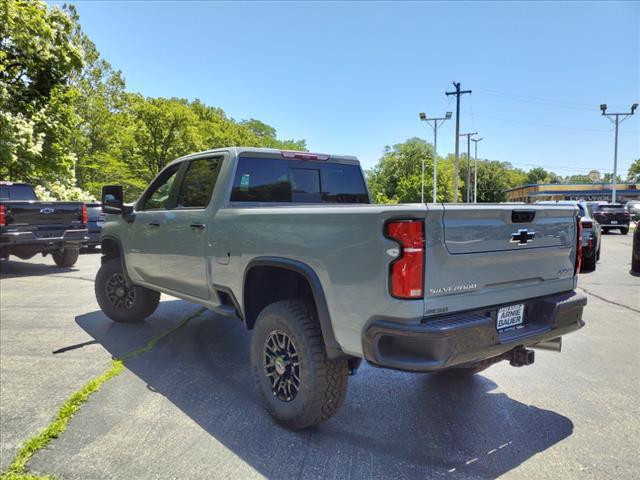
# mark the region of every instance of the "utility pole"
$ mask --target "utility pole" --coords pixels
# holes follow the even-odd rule
[[[474,187],[474,196],[473,194],[474,199],[473,204],[477,203],[477,151],[478,145],[477,145],[482,139],[483,141],[483,137],[476,139],[472,139],[470,140],[474,142],[474,181],[473,183]]]
[[[437,129],[447,120],[451,118],[452,114],[451,112],[446,112],[445,117],[437,118],[427,118],[425,113],[420,113],[419,117],[421,121],[427,121],[434,131],[434,139],[433,168],[433,191],[432,202],[436,203],[437,187]],[[421,194],[421,203],[424,203],[424,156],[422,162]]]
[[[464,94],[472,94],[471,90],[462,91],[460,82],[452,82],[456,90],[452,92],[445,92],[446,96],[455,95],[456,97],[456,122],[455,145],[455,155],[453,187],[454,192],[453,203],[457,203],[458,187],[459,154],[460,119],[460,96]]]
[[[602,115],[607,117],[611,122],[615,124],[614,160],[614,168],[612,182],[612,203],[616,202],[617,171],[618,134],[619,124],[623,122],[628,117],[633,115],[639,104],[635,103],[631,107],[630,112],[620,113],[606,113],[607,108],[607,104],[601,104],[600,107]]]
[[[470,155],[470,144],[471,136],[477,135],[477,132],[461,134],[459,136],[467,136],[467,172],[465,190],[466,203],[470,203],[470,186],[471,178]]]

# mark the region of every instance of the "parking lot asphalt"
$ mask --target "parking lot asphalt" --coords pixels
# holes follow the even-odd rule
[[[63,401],[90,379],[109,369],[111,357],[122,357],[196,314],[188,322],[159,341],[153,348],[126,361],[126,371],[104,384],[72,419],[66,432],[32,457],[27,470],[66,479],[271,478],[497,478],[638,478],[640,474],[640,373],[640,278],[630,275],[631,237],[615,233],[603,236],[602,259],[596,272],[580,275],[579,285],[590,297],[584,316],[587,327],[565,338],[562,353],[537,351],[535,365],[516,369],[503,362],[472,378],[456,381],[433,375],[416,375],[364,366],[350,379],[348,396],[340,413],[317,429],[294,433],[275,425],[264,411],[252,381],[248,360],[249,334],[240,323],[199,312],[194,305],[165,296],[158,311],[141,325],[114,325],[99,311],[93,295],[93,279],[99,265],[99,254],[83,254],[74,269],[55,268],[49,258],[3,262],[0,289],[0,467],[5,470],[23,441],[35,434],[52,420]]]

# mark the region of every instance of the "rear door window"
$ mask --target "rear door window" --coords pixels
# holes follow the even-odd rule
[[[368,194],[362,173],[358,165],[306,161],[240,157],[231,194],[231,201],[238,202],[320,203],[369,203]]]

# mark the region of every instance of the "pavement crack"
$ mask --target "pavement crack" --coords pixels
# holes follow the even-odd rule
[[[635,312],[640,313],[640,310],[626,305],[624,304],[613,301],[601,296],[594,293],[588,290],[583,287],[577,287],[581,290],[587,294],[606,302],[610,304],[618,306],[629,310]]]
[[[80,410],[81,406],[89,400],[90,396],[99,390],[105,382],[118,375],[124,371],[126,361],[132,358],[152,350],[157,344],[161,340],[184,326],[190,321],[206,311],[205,307],[201,307],[194,312],[185,315],[175,327],[169,329],[150,340],[146,345],[127,354],[111,361],[111,365],[107,371],[84,384],[80,389],[70,395],[66,401],[61,405],[56,416],[52,422],[37,434],[24,442],[8,469],[0,474],[0,480],[39,480],[52,479],[52,476],[41,476],[29,474],[26,469],[28,461],[40,450],[46,446],[54,439],[58,438],[66,429],[71,418]]]

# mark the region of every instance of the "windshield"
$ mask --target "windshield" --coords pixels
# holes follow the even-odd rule
[[[622,204],[604,204],[599,206],[599,210],[612,209],[618,209],[623,208]]]

